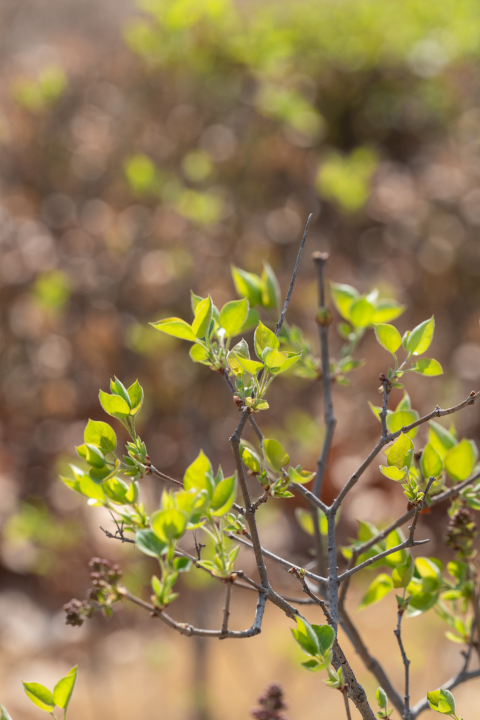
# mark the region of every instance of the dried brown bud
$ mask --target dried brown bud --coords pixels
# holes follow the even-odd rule
[[[469,395],[469,397],[472,397],[476,395],[476,391],[474,390],[472,390]]]
[[[234,401],[237,406],[237,407],[241,407],[243,403],[242,399],[239,396],[235,395],[234,394],[233,399]]]
[[[316,318],[316,323],[321,326],[328,326],[332,323],[333,317],[331,310],[325,307],[321,307],[317,309]]]

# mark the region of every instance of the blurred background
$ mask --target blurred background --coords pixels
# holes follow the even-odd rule
[[[115,374],[128,385],[138,377],[147,394],[138,427],[156,467],[178,478],[201,449],[229,472],[233,467],[228,440],[239,418],[221,378],[189,360],[187,344],[157,333],[146,323],[173,315],[191,319],[189,289],[204,297],[209,291],[218,307],[235,297],[229,264],[260,274],[264,260],[272,264],[285,295],[307,215],[314,215],[289,314],[315,344],[316,289],[310,259],[312,250],[329,250],[328,277],[366,292],[375,287],[409,307],[396,324],[402,332],[435,313],[437,326],[431,354],[445,366],[444,378],[408,378],[414,408],[422,413],[464,399],[480,379],[480,13],[477,0],[404,0],[400,5],[380,0],[304,0],[258,3],[223,0],[2,0],[0,7],[0,309],[1,394],[0,411],[0,700],[16,720],[40,716],[23,695],[20,679],[52,685],[76,662],[81,667],[69,719],[129,716],[186,720],[244,720],[268,681],[283,681],[291,720],[342,716],[343,699],[299,666],[301,660],[282,614],[269,606],[263,634],[249,641],[204,641],[178,637],[133,607],[118,608],[112,620],[96,617],[81,628],[66,627],[61,605],[89,588],[88,561],[93,554],[119,561],[130,589],[147,598],[154,561],[104,537],[99,525],[111,529],[111,519],[64,487],[57,477],[73,461],[88,418],[106,420],[96,399]],[[369,333],[357,353],[368,363],[353,374],[351,388],[335,388],[334,401],[339,422],[326,489],[332,495],[370,450],[379,429],[366,401],[377,403],[378,374],[388,368],[388,358]],[[302,466],[314,468],[323,433],[321,384],[283,375],[271,389],[271,410],[259,417],[265,435],[275,432]],[[458,665],[460,647],[443,639],[445,628],[432,613],[405,622],[406,646],[412,657],[414,700],[450,676]],[[375,465],[363,478],[343,510],[342,539],[356,535],[356,518],[385,522],[404,510],[400,488],[382,479]],[[304,565],[311,541],[296,523],[291,502],[271,501],[260,516],[264,545]],[[176,619],[210,627],[219,626],[224,595],[200,573],[191,572],[170,612]],[[355,617],[370,646],[400,683],[404,671],[394,641],[395,599],[390,597]],[[431,537],[428,553],[451,558],[440,542],[448,520],[444,507],[419,525],[419,537]],[[233,627],[250,626],[256,598],[240,589],[233,598]],[[455,691],[460,714],[473,713],[479,680]],[[460,433],[478,440],[480,419],[474,407],[456,419]],[[148,507],[158,504],[162,486],[147,479],[143,484]],[[287,574],[272,567],[273,579],[290,594],[300,594]],[[361,681],[370,692],[377,686],[350,652]],[[371,579],[368,575],[353,588],[351,608]],[[240,554],[239,566],[254,573],[251,556]],[[342,344],[332,328],[332,355]],[[320,623],[316,609],[307,616]]]

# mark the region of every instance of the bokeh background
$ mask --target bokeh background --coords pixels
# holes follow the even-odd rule
[[[65,488],[56,477],[74,458],[87,418],[104,419],[96,397],[114,374],[129,384],[138,377],[147,395],[138,426],[156,467],[178,478],[202,447],[214,463],[232,469],[228,440],[238,417],[221,378],[189,360],[187,345],[156,333],[147,323],[166,316],[190,317],[189,291],[212,296],[218,306],[235,297],[229,264],[259,273],[268,260],[286,291],[308,213],[313,220],[289,315],[315,342],[315,284],[309,256],[313,250],[329,250],[328,277],[366,292],[375,287],[409,306],[397,325],[403,331],[434,313],[437,324],[432,354],[445,366],[443,379],[408,379],[414,407],[422,412],[463,399],[480,379],[480,9],[476,0],[404,0],[399,4],[379,0],[235,2],[226,0],[3,0],[0,6],[0,300],[1,319],[0,486],[0,699],[16,720],[39,717],[21,691],[21,679],[52,684],[76,662],[81,671],[69,714],[70,719],[128,716],[185,720],[244,719],[269,680],[284,682],[291,720],[342,716],[342,697],[299,667],[300,658],[281,612],[269,607],[263,635],[241,643],[179,638],[134,608],[120,608],[110,621],[97,617],[79,629],[64,626],[62,605],[73,597],[83,598],[89,585],[87,563],[93,554],[120,561],[130,588],[146,597],[154,564],[139,553],[106,539],[99,527],[111,527],[111,520]],[[332,495],[367,452],[379,430],[366,400],[377,402],[378,373],[387,369],[388,358],[368,335],[358,351],[368,364],[354,373],[352,387],[334,389],[338,427],[326,489]],[[271,391],[271,411],[260,418],[265,433],[276,432],[299,463],[313,468],[322,437],[321,386],[292,377],[281,378]],[[450,676],[459,663],[459,647],[443,639],[445,627],[432,614],[405,622],[406,646],[412,658],[414,699]],[[342,538],[354,536],[357,518],[384,522],[403,510],[402,494],[371,468],[350,498],[343,513]],[[307,562],[310,540],[297,525],[289,502],[270,502],[260,517],[264,544],[300,563]],[[177,619],[217,627],[224,602],[216,584],[204,584],[203,573],[190,573],[171,612]],[[394,598],[355,616],[371,647],[400,683],[403,672],[394,639]],[[450,557],[440,542],[448,519],[444,507],[421,523],[418,536],[432,538],[428,552]],[[255,602],[249,592],[237,590],[233,602],[235,628],[250,626]],[[460,714],[475,717],[479,680],[456,691]],[[474,407],[457,419],[460,432],[478,440],[480,420]],[[147,481],[143,483],[148,506],[158,503],[162,485]],[[289,593],[299,593],[285,572],[271,568],[276,582]],[[376,682],[356,663],[361,682],[372,692]],[[370,576],[353,588],[352,608]],[[241,554],[240,565],[253,573],[251,557]],[[333,335],[333,354],[342,342]]]

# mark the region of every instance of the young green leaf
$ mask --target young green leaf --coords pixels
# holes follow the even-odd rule
[[[410,467],[413,460],[414,447],[414,443],[408,436],[403,433],[402,432],[387,452],[387,462],[389,466],[394,466],[401,469],[405,466]]]
[[[242,459],[244,463],[252,472],[257,473],[261,471],[261,466],[260,459],[257,454],[253,452],[250,448],[244,447],[242,454]]]
[[[138,530],[135,536],[135,542],[138,548],[145,554],[154,557],[159,557],[167,551],[168,547],[167,543],[159,539],[151,529]]]
[[[350,320],[350,309],[352,305],[359,297],[358,291],[354,288],[348,285],[342,284],[338,284],[331,282],[330,285],[331,293],[333,302],[340,315],[347,320]]]
[[[395,481],[404,481],[407,476],[409,472],[409,468],[406,466],[399,468],[395,466],[388,467],[381,465],[379,467],[382,474],[389,479]]]
[[[261,322],[259,322],[254,335],[254,340],[255,350],[258,358],[262,360],[262,353],[266,348],[277,349],[279,348],[279,340],[274,333]]]
[[[227,358],[228,362],[233,371],[236,375],[242,374],[246,372],[252,375],[256,375],[264,366],[263,363],[251,360],[239,354],[234,349],[228,353]]]
[[[197,337],[192,328],[189,324],[180,318],[173,317],[161,320],[155,323],[150,323],[155,329],[180,339],[184,339],[195,343]]]
[[[207,335],[210,327],[213,313],[213,305],[210,295],[197,305],[195,312],[195,318],[192,324],[192,330],[196,337],[200,339]]]
[[[118,419],[122,419],[130,414],[130,406],[123,398],[118,395],[110,395],[100,389],[99,396],[100,404],[106,413]]]
[[[265,364],[272,374],[276,375],[284,372],[298,362],[302,354],[301,352],[297,353],[285,353],[278,351],[280,350],[266,348],[263,353],[263,357]]]
[[[131,405],[131,409],[130,414],[135,415],[139,412],[143,404],[144,396],[144,392],[137,379],[127,390]]]
[[[94,421],[89,419],[89,420],[84,432],[84,440],[85,444],[91,444],[99,447],[102,452],[105,453],[114,452],[116,448],[117,442],[116,435],[112,428],[106,423],[99,421]]]
[[[153,513],[151,519],[152,529],[156,536],[162,541],[168,543],[181,537],[186,530],[187,520],[186,514],[174,508],[164,510],[160,510]]]
[[[375,308],[367,299],[362,297],[354,301],[349,310],[350,320],[355,327],[361,328],[366,327],[372,323],[375,312]]]
[[[215,516],[220,516],[226,514],[230,509],[235,501],[236,489],[236,475],[225,478],[219,482],[214,491],[210,506],[211,514]]]
[[[408,586],[412,579],[415,566],[413,558],[409,555],[405,563],[401,563],[394,568],[392,572],[392,580],[394,588],[404,588]]]
[[[437,451],[442,459],[443,460],[448,451],[456,445],[457,443],[455,436],[438,423],[434,421],[429,421],[429,428],[428,441]]]
[[[443,463],[440,455],[431,443],[427,443],[422,453],[420,463],[422,473],[425,478],[438,477],[441,473],[443,469]]]
[[[195,491],[206,490],[211,498],[213,495],[214,487],[211,463],[202,450],[195,460],[187,469],[184,476],[184,486],[186,490],[194,489]]]
[[[476,444],[471,440],[464,439],[448,451],[444,458],[444,463],[446,471],[452,479],[458,482],[465,480],[470,476],[477,460],[478,454],[478,450]]]
[[[55,706],[52,692],[42,685],[38,683],[27,683],[23,682],[23,686],[27,697],[31,700],[34,705],[47,712],[52,712]]]
[[[251,307],[262,304],[262,296],[264,288],[264,285],[259,276],[248,272],[234,266],[232,266],[231,271],[233,280],[237,293],[241,296],[247,298]]]
[[[388,701],[387,696],[384,690],[380,687],[378,687],[376,693],[376,697],[378,704],[381,709],[385,709],[387,707],[387,703]]]
[[[311,626],[317,637],[319,647],[320,655],[325,656],[330,650],[334,642],[335,638],[335,633],[332,627],[327,624],[319,625],[314,624]]]
[[[285,449],[281,443],[274,439],[263,439],[263,445],[265,458],[272,469],[278,472],[280,472],[284,466],[288,464],[290,459]]]
[[[320,650],[317,636],[316,634],[308,622],[299,617],[296,617],[297,627],[291,631],[295,639],[304,651],[311,656],[315,656],[319,654]]]
[[[419,415],[417,411],[411,410],[400,410],[397,408],[394,412],[388,413],[386,418],[387,428],[390,433],[395,433],[419,419]],[[417,433],[419,428],[415,427],[406,434],[409,438],[413,439]]]
[[[305,484],[311,481],[315,476],[315,472],[310,472],[302,469],[300,465],[295,468],[291,467],[288,470],[288,474],[291,482],[301,484]]]
[[[376,577],[369,587],[359,606],[359,610],[364,608],[379,601],[392,590],[393,586],[391,578],[387,575],[382,573]]]
[[[401,345],[401,336],[397,329],[393,325],[383,324],[374,324],[374,329],[377,340],[382,347],[394,355]]]
[[[4,706],[0,704],[0,720],[12,720],[12,719],[10,715]]]
[[[192,311],[195,317],[197,307],[200,302],[204,299],[200,296],[196,295],[192,290],[190,291],[191,295],[191,303]]]
[[[205,348],[201,345],[196,343],[190,349],[189,354],[193,362],[201,363],[208,366],[212,363],[208,359],[207,352]]]
[[[249,313],[249,304],[247,298],[242,298],[244,299],[229,302],[224,305],[220,313],[220,323],[229,337],[233,337],[241,332]]]
[[[437,360],[433,359],[422,358],[418,360],[412,368],[416,372],[424,376],[428,376],[432,377],[437,376],[443,374],[443,369],[441,365]]]
[[[427,693],[427,699],[431,709],[442,714],[451,715],[455,715],[455,701],[451,692],[444,689],[439,690]]]
[[[75,666],[62,678],[58,681],[54,688],[53,694],[54,704],[58,707],[66,710],[71,698],[76,680],[77,674],[77,666]]]
[[[406,348],[408,352],[414,355],[419,355],[424,353],[430,345],[433,338],[435,322],[433,315],[430,319],[423,322],[414,328],[411,332],[406,343]]]
[[[270,265],[266,262],[264,262],[264,266],[261,278],[263,284],[262,295],[262,306],[267,309],[277,309],[280,304],[280,289],[278,281]]]
[[[373,319],[373,323],[388,323],[401,315],[405,311],[406,307],[393,300],[384,299],[376,300],[375,307],[375,311]]]

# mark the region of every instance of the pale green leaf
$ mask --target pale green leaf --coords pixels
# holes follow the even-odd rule
[[[380,470],[384,476],[391,480],[398,481],[404,481],[407,476],[408,476],[409,468],[406,466],[399,468],[395,466],[387,467],[380,464]]]
[[[290,459],[285,449],[281,443],[274,439],[263,439],[263,445],[265,457],[270,467],[278,472],[280,472],[284,466],[288,464]]]
[[[76,666],[70,670],[67,675],[60,679],[54,687],[53,695],[54,703],[58,707],[66,710],[71,698],[76,680],[77,674],[77,666]]]
[[[108,414],[119,419],[122,419],[130,414],[130,407],[124,399],[118,395],[111,395],[101,390],[99,392],[99,400],[102,407],[105,411]]]
[[[260,321],[254,333],[254,340],[255,350],[258,358],[262,360],[262,353],[267,347],[273,349],[278,349],[280,344],[277,336],[267,327]]]
[[[374,324],[374,329],[377,340],[382,347],[394,355],[401,345],[401,336],[397,329],[393,326],[388,324]]]
[[[346,320],[350,320],[350,309],[352,305],[359,297],[358,291],[354,288],[348,285],[342,284],[338,284],[331,282],[330,286],[333,303],[338,311]]]
[[[159,539],[153,531],[148,529],[138,530],[135,536],[135,542],[138,548],[145,554],[154,557],[159,557],[167,551],[168,547],[167,543]]]
[[[359,299],[354,301],[349,310],[350,318],[349,318],[353,325],[360,328],[366,327],[372,323],[375,312],[374,306],[364,298]]]
[[[52,692],[42,685],[38,683],[27,683],[23,682],[23,687],[28,698],[38,707],[46,712],[50,712],[54,709],[55,705]]]
[[[116,448],[117,442],[116,435],[113,429],[105,422],[89,420],[84,432],[84,442],[90,444],[98,446],[101,449],[103,453],[114,452]]]
[[[364,608],[379,601],[391,591],[393,587],[392,579],[386,574],[382,573],[375,578],[369,587],[362,600],[359,606],[359,610]]]
[[[174,317],[161,320],[155,323],[150,323],[153,327],[162,332],[180,339],[184,339],[195,343],[196,336],[191,326],[183,320],[179,318]]]
[[[402,432],[387,452],[387,462],[389,466],[394,466],[401,469],[405,466],[410,467],[413,459],[414,445],[412,440]]]
[[[423,354],[429,347],[433,338],[435,323],[433,315],[430,319],[423,322],[414,328],[411,332],[406,343],[406,348],[409,353],[416,355]]]
[[[478,452],[476,444],[471,440],[464,439],[447,452],[444,458],[444,462],[445,468],[451,478],[456,481],[462,481],[467,479],[471,474],[477,460]]]
[[[224,329],[227,335],[231,337],[240,333],[247,319],[249,311],[249,304],[247,298],[242,298],[244,299],[229,302],[224,305],[220,313],[220,324]]]
[[[414,371],[424,376],[428,376],[432,377],[442,375],[443,373],[443,369],[441,365],[438,361],[434,359],[423,358],[419,359],[413,367]]]
[[[263,284],[262,295],[262,306],[267,309],[278,309],[280,302],[280,289],[278,281],[270,265],[266,262],[264,262],[264,266],[261,278]]]
[[[195,312],[195,318],[192,324],[192,330],[196,338],[203,338],[208,334],[213,314],[213,305],[210,295],[197,305]]]
[[[428,441],[437,451],[442,459],[443,460],[450,449],[454,447],[457,443],[455,436],[453,434],[438,423],[434,421],[430,421],[429,426]]]
[[[229,511],[235,501],[236,489],[236,475],[225,478],[219,482],[214,491],[210,506],[212,515],[217,516],[223,515]]]
[[[206,490],[210,497],[213,495],[214,489],[211,464],[209,460],[201,450],[199,455],[191,465],[187,469],[184,476],[184,486],[186,490],[194,489],[195,491]]]
[[[373,323],[388,323],[401,315],[405,311],[406,307],[393,300],[381,299],[375,303],[375,311],[373,319]]]
[[[422,453],[420,463],[423,476],[427,479],[431,477],[438,477],[441,473],[443,469],[443,463],[440,455],[431,443],[427,443]]]
[[[152,529],[156,536],[162,541],[168,543],[181,537],[185,533],[187,522],[187,518],[186,514],[174,508],[156,511],[151,517],[151,521]]]
[[[251,308],[262,303],[262,296],[264,289],[264,285],[260,277],[252,273],[250,273],[232,265],[231,270],[233,280],[237,293],[241,296],[247,298]]]

